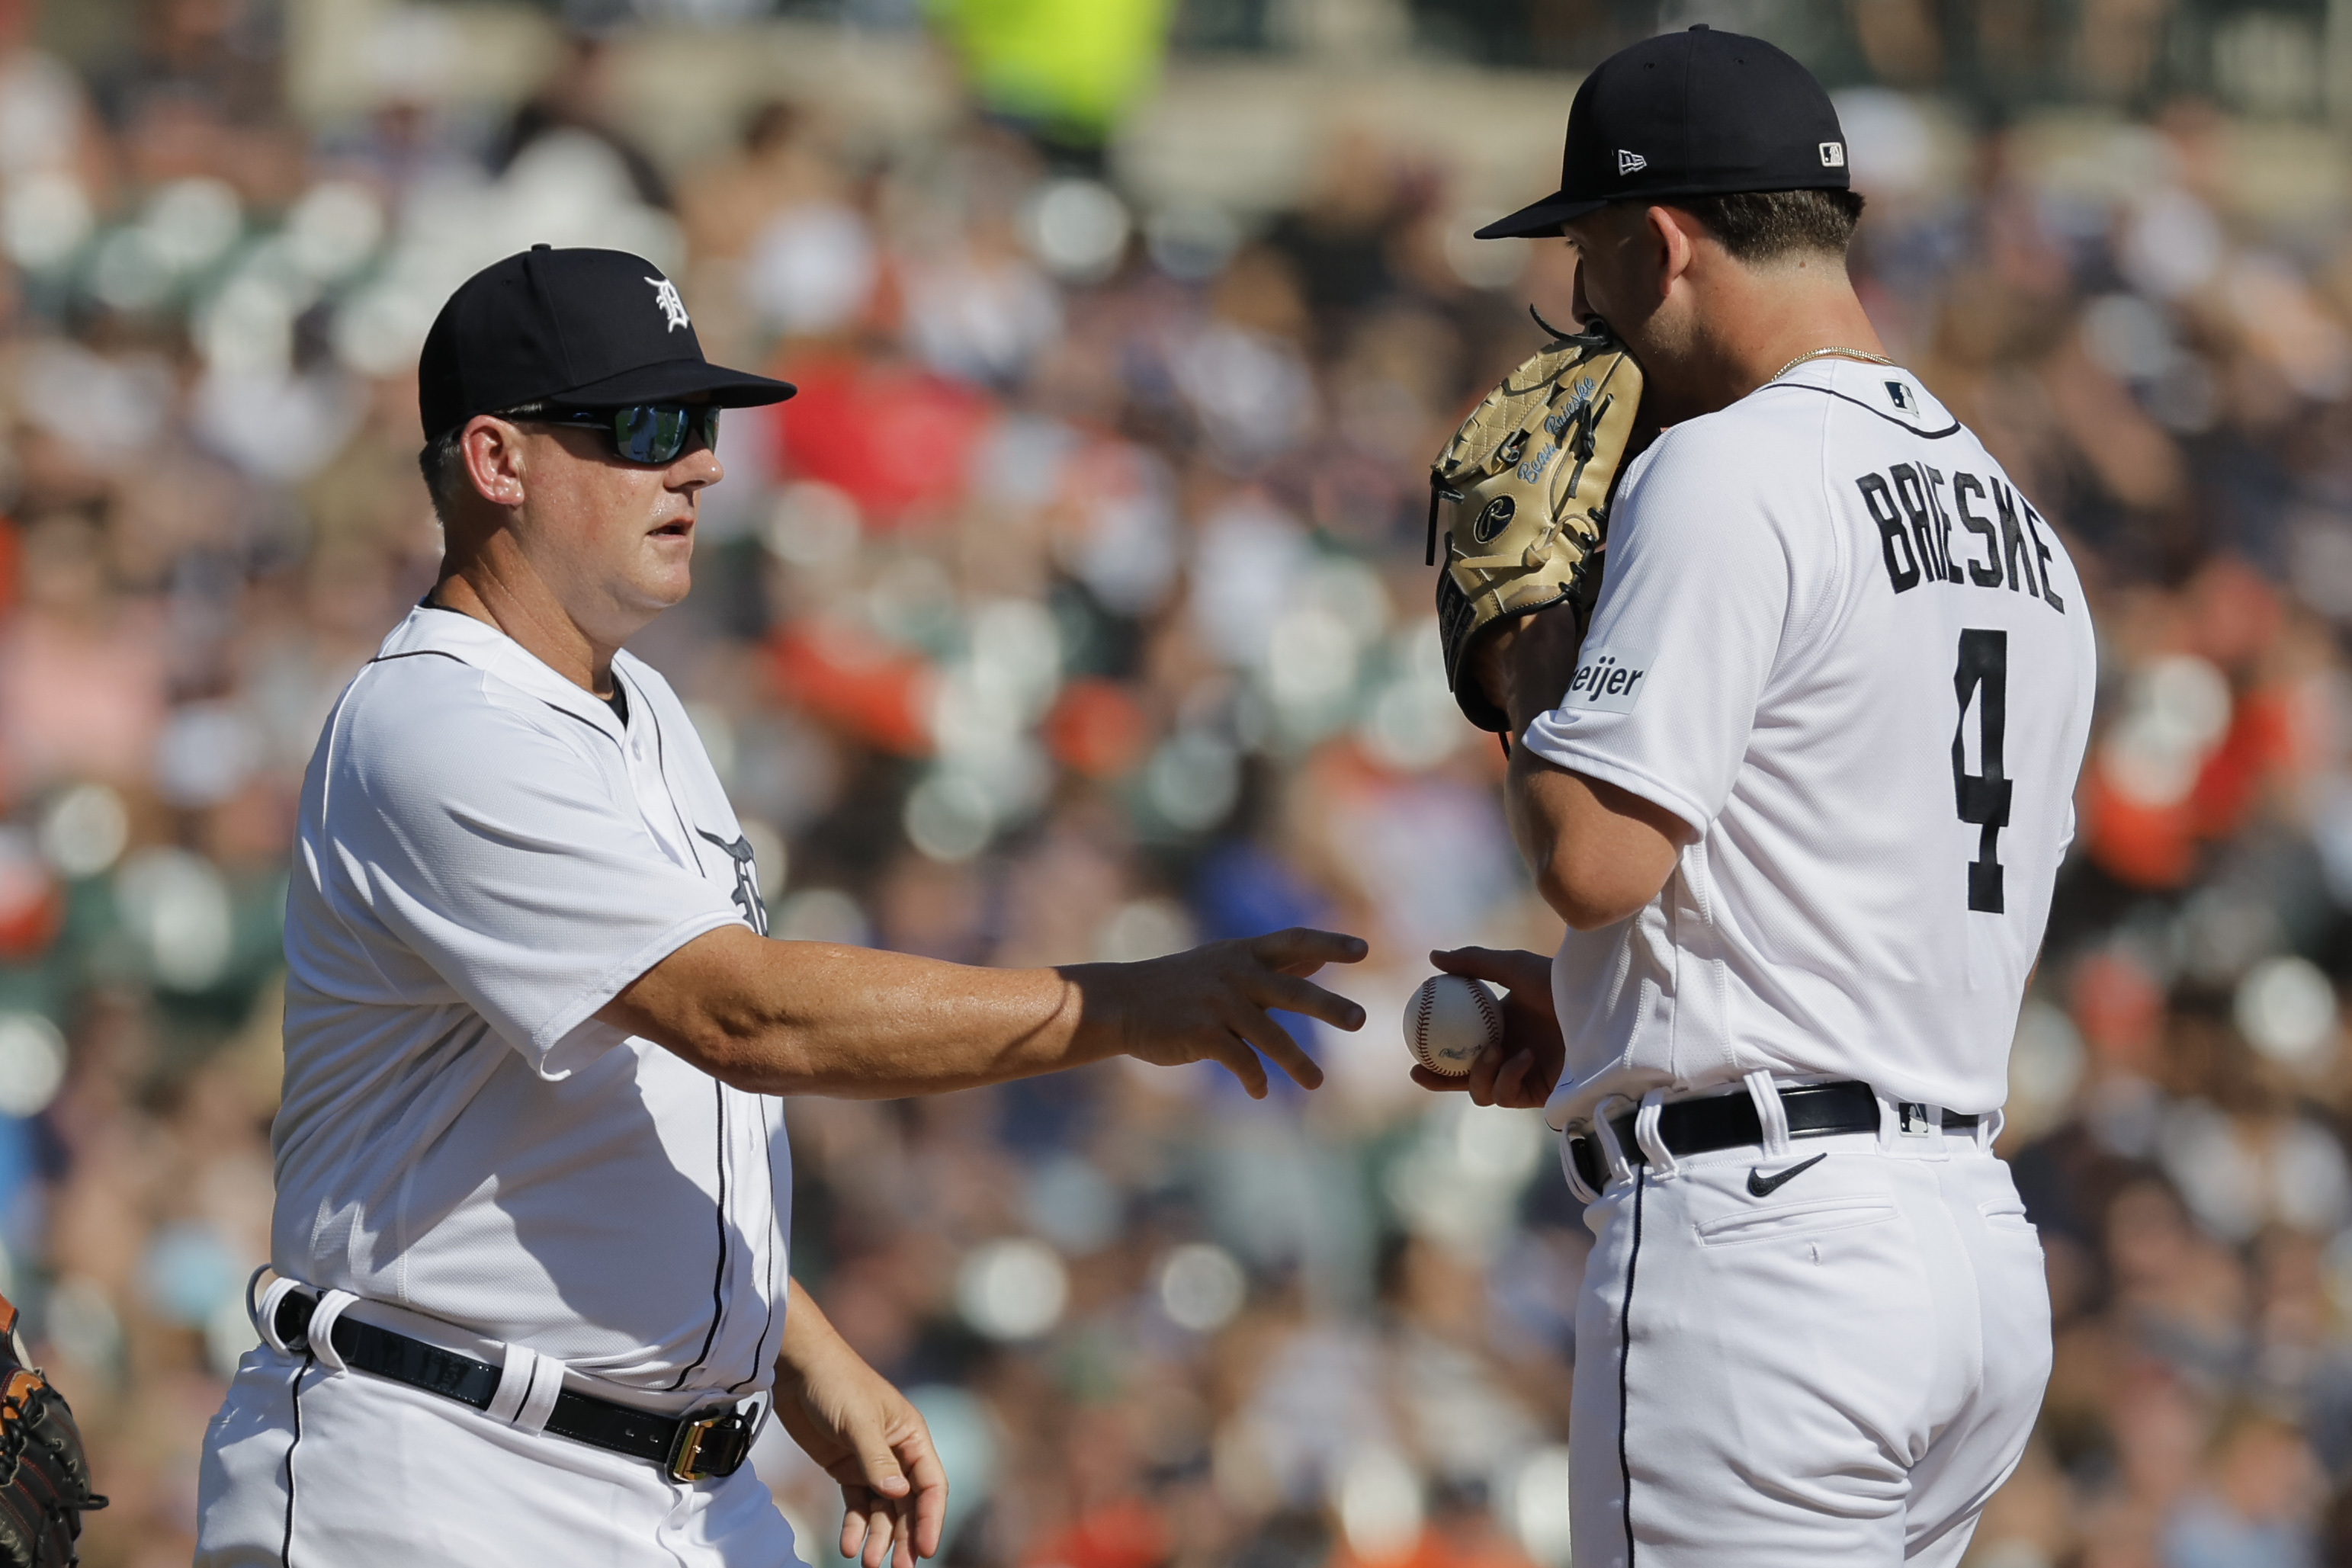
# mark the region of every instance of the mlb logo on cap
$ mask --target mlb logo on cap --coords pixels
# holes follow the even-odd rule
[[[1832,141],[1823,141],[1818,146],[1822,165],[1826,168],[1845,168],[1845,150],[1842,142]]]

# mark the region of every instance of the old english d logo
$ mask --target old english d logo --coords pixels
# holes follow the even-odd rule
[[[707,831],[697,828],[698,835],[725,851],[733,862],[736,883],[731,898],[742,913],[746,921],[760,936],[766,936],[769,932],[769,921],[765,904],[759,889],[754,852],[747,836],[740,836],[730,842]]]
[[[667,278],[648,277],[644,280],[655,287],[656,308],[662,312],[666,322],[666,332],[675,330],[683,326],[690,327],[691,323],[677,285]]]
[[[1514,499],[1508,496],[1498,496],[1492,498],[1474,521],[1470,530],[1475,542],[1483,545],[1491,542],[1508,524],[1514,516],[1516,507]]]

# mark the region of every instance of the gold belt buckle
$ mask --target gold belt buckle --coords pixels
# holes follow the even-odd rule
[[[729,1408],[705,1417],[681,1422],[666,1468],[672,1478],[685,1483],[732,1474],[740,1465],[748,1450],[748,1425],[739,1409]]]

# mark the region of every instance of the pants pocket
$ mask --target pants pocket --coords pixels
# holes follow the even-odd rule
[[[1883,1223],[1896,1218],[1896,1207],[1888,1200],[1837,1197],[1754,1208],[1702,1221],[1695,1227],[1701,1241],[1707,1246],[1727,1246],[1770,1239],[1783,1239]]]

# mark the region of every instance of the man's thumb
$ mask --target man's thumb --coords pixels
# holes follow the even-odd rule
[[[864,1448],[859,1458],[866,1486],[875,1490],[894,1498],[905,1495],[910,1487],[894,1453],[887,1444],[877,1442]]]

